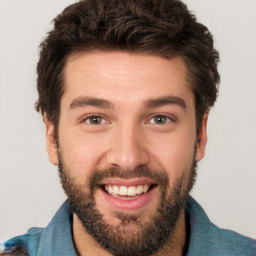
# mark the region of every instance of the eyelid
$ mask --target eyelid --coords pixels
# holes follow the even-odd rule
[[[91,117],[87,117],[85,120],[86,123],[90,125],[97,125],[101,125],[106,123],[106,120],[100,116],[89,116]],[[95,123],[95,124],[90,123],[90,118],[100,118],[100,122],[101,121],[99,124]]]
[[[100,125],[108,123],[108,122],[105,116],[101,114],[97,113],[93,113],[95,114],[88,114],[84,116],[81,118],[80,118],[79,122],[81,123],[85,123],[89,125],[93,125],[88,122],[87,121],[91,118],[96,117],[101,118],[103,122],[97,125]]]
[[[162,124],[162,125],[172,122],[176,122],[176,118],[167,114],[159,113],[160,114],[155,114],[150,117],[147,122],[147,123],[151,124],[155,124],[152,122],[150,122],[151,120],[157,117],[163,117],[167,119],[168,119],[166,123]]]

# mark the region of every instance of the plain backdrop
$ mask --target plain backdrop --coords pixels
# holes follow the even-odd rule
[[[189,7],[197,16],[199,21],[205,24],[214,35],[215,44],[220,53],[221,59],[219,68],[221,76],[220,94],[217,102],[210,115],[208,127],[208,144],[205,159],[199,163],[198,176],[197,182],[192,194],[204,208],[212,221],[221,227],[231,229],[256,239],[256,82],[256,0],[185,0]],[[51,20],[68,5],[75,1],[69,0],[0,0],[0,240],[4,240],[12,236],[25,233],[27,229],[33,226],[46,226],[64,200],[65,196],[59,183],[56,167],[52,166],[48,161],[45,146],[45,130],[42,118],[34,109],[34,104],[37,98],[36,85],[36,64],[38,60],[38,46],[45,36],[47,31],[52,28]]]

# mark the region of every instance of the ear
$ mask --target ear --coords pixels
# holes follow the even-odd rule
[[[197,135],[197,142],[198,140],[197,147],[196,157],[195,159],[197,162],[204,158],[205,152],[205,150],[207,142],[207,127],[208,117],[208,113],[206,113],[203,118],[199,132]]]
[[[59,163],[58,154],[58,150],[56,138],[56,134],[55,127],[52,123],[48,118],[46,114],[44,115],[44,119],[46,127],[46,144],[48,155],[49,161],[54,165],[58,165]]]

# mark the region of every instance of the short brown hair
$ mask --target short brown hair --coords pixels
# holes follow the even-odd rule
[[[161,56],[165,58],[170,58],[174,56],[179,56],[183,58],[187,67],[189,80],[195,97],[197,129],[201,123],[203,116],[214,104],[218,93],[219,75],[217,69],[219,58],[218,52],[214,48],[212,35],[205,26],[197,22],[196,17],[188,10],[186,5],[178,0],[82,0],[68,7],[54,19],[54,29],[49,32],[47,37],[40,46],[40,57],[37,68],[38,77],[37,86],[39,98],[36,104],[36,110],[46,114],[51,122],[57,127],[60,113],[60,101],[64,90],[63,71],[67,57],[74,52],[98,50],[108,51],[115,50],[147,53]]]

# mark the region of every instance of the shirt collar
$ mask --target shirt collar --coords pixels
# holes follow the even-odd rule
[[[43,231],[38,252],[38,256],[54,255],[71,256],[77,256],[76,251],[74,245],[72,234],[72,224],[73,220],[72,213],[69,206],[67,200],[61,207],[47,227]],[[189,238],[187,255],[197,255],[197,252],[201,251],[206,249],[208,247],[198,248],[198,245],[203,245],[207,244],[207,240],[208,230],[210,225],[210,221],[204,211],[198,203],[190,196],[185,207],[187,218],[187,223]]]

